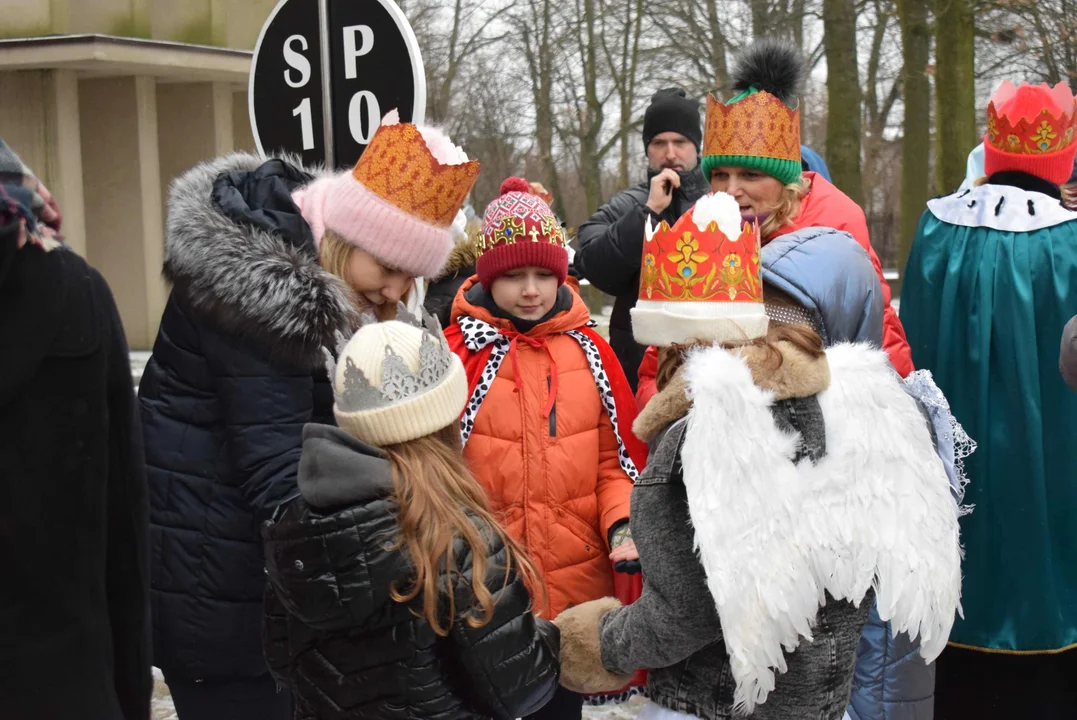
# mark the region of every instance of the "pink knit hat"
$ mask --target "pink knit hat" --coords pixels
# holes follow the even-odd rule
[[[453,246],[451,225],[478,176],[479,164],[471,160],[438,129],[400,123],[395,109],[384,120],[353,170],[317,180],[293,193],[293,198],[311,228],[318,248],[326,231],[331,230],[349,243],[371,254],[382,263],[415,276],[432,276],[442,269]]]

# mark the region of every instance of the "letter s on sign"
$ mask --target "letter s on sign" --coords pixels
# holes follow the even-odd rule
[[[293,88],[302,88],[309,82],[311,74],[311,66],[309,60],[291,47],[296,40],[300,43],[302,51],[308,50],[308,41],[301,35],[292,35],[285,41],[283,49],[284,59],[291,68],[284,72],[286,83]],[[298,82],[292,80],[292,69],[299,72],[300,78]]]

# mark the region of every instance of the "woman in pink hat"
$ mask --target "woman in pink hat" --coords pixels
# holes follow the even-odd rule
[[[290,718],[291,701],[271,680],[260,644],[264,574],[259,529],[282,501],[295,497],[302,428],[308,422],[333,423],[332,394],[322,362],[322,347],[335,347],[335,332],[351,333],[364,308],[388,317],[418,276],[433,274],[443,265],[452,246],[450,226],[479,169],[439,131],[386,119],[353,171],[317,175],[287,160],[235,154],[196,167],[175,182],[169,198],[164,273],[173,287],[140,389],[150,500],[154,664],[164,672],[181,720]]]

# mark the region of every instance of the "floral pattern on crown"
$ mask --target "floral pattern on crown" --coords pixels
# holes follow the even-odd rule
[[[703,155],[743,156],[764,157],[801,162],[800,137],[800,109],[791,109],[776,97],[764,91],[759,91],[731,105],[725,105],[711,95],[707,95],[707,107],[703,148]]]
[[[418,128],[412,123],[381,124],[352,172],[354,178],[367,188],[397,208],[432,225],[448,228],[463,205],[479,174],[479,163],[475,161],[452,165],[440,163],[430,151]]]
[[[1019,88],[1007,80],[998,89],[988,105],[986,142],[999,151],[1014,154],[1034,155],[1058,152],[1068,147],[1074,142],[1077,131],[1077,103],[1066,85],[1061,83],[1050,89],[1045,83],[1038,86],[1023,85]],[[1038,106],[1038,111],[1029,112],[1030,105]]]
[[[663,220],[656,229],[648,219],[643,251],[639,300],[671,302],[695,302],[704,301],[761,303],[762,297],[759,233],[758,225],[741,220],[736,202],[723,193],[716,193],[706,197],[671,227]]]

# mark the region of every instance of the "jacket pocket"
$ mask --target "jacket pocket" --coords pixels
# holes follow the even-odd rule
[[[555,508],[555,513],[558,519],[558,523],[570,533],[586,545],[586,549],[590,552],[600,553],[604,551],[606,543],[600,539],[598,531],[590,524],[571,511],[559,506]]]

